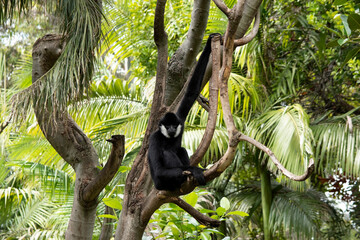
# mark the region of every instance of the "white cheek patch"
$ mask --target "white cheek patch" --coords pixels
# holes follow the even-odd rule
[[[171,138],[170,137],[168,134],[166,129],[164,125],[160,125],[160,130],[163,135],[167,138]]]
[[[181,132],[182,125],[180,123],[177,127],[176,134],[175,132],[175,137],[178,137]]]

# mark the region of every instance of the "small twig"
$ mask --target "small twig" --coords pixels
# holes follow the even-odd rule
[[[260,21],[260,10],[259,8],[257,14],[255,18],[255,22],[253,27],[251,31],[248,35],[245,36],[240,39],[238,39],[234,41],[234,45],[235,47],[244,45],[250,42],[257,34],[259,29]]]
[[[212,218],[208,216],[201,213],[194,208],[183,200],[177,197],[171,197],[169,202],[173,203],[177,205],[183,209],[196,219],[199,223],[203,225],[212,227],[216,227],[220,226],[221,221]]]
[[[84,188],[82,197],[84,201],[89,202],[95,199],[98,195],[106,186],[113,178],[117,172],[122,162],[125,151],[125,139],[124,135],[113,135],[110,139],[106,140],[113,144],[111,152],[107,162],[104,167],[99,173],[95,179],[94,179]]]

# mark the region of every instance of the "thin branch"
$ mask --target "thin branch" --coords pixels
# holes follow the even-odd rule
[[[243,134],[240,136],[240,140],[249,142],[250,143],[264,152],[269,156],[272,161],[285,176],[292,180],[297,181],[303,181],[307,179],[311,174],[314,168],[314,161],[311,157],[309,164],[304,174],[302,175],[296,175],[287,170],[279,161],[274,154],[269,148],[252,138]]]
[[[208,112],[210,111],[209,104],[209,100],[202,95],[200,93],[197,99],[197,101],[204,110]]]
[[[218,8],[228,17],[229,17],[230,13],[231,10],[230,10],[222,0],[213,0],[213,1]]]
[[[260,21],[260,10],[259,8],[257,14],[255,18],[255,22],[253,27],[250,33],[244,37],[241,38],[234,41],[234,45],[235,47],[244,45],[250,42],[257,34],[259,29]]]
[[[213,73],[209,85],[209,106],[210,110],[209,112],[207,125],[202,139],[196,151],[192,156],[190,161],[192,166],[196,166],[201,160],[205,154],[210,145],[215,129],[217,117],[218,98],[219,86],[218,88],[219,82],[220,60],[220,42],[221,36],[215,36],[212,40],[212,65],[213,63],[212,71]]]
[[[0,125],[0,134],[4,131],[7,126],[9,125],[10,121],[7,121],[3,123]]]
[[[212,218],[208,216],[201,213],[194,208],[183,200],[177,197],[173,197],[169,199],[171,203],[173,203],[177,205],[183,209],[196,219],[199,223],[203,225],[212,227],[216,227],[220,226],[221,221]]]
[[[99,173],[96,178],[91,181],[85,188],[83,191],[83,197],[82,195],[84,201],[89,202],[95,199],[99,194],[113,178],[117,172],[122,162],[125,151],[125,139],[124,135],[113,135],[110,139],[106,140],[112,144],[112,149],[109,157],[103,169]]]

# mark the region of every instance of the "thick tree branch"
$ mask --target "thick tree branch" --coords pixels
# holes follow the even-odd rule
[[[209,85],[209,106],[210,110],[209,112],[207,125],[202,139],[196,151],[192,156],[190,161],[192,166],[196,166],[202,159],[210,145],[215,129],[217,117],[218,97],[219,88],[218,87],[219,81],[220,59],[220,36],[215,36],[212,40],[212,62],[213,66],[212,69],[213,73]]]
[[[112,144],[112,149],[109,157],[103,169],[99,173],[96,178],[91,181],[85,188],[83,191],[83,201],[90,202],[97,198],[100,193],[113,178],[117,172],[122,162],[125,151],[125,135],[112,135],[111,139],[106,140]]]
[[[221,173],[225,171],[227,167],[231,164],[235,156],[237,148],[237,146],[240,141],[239,137],[240,137],[241,133],[237,132],[231,135],[228,146],[228,148],[225,154],[221,157],[219,161],[218,161],[209,169],[204,172],[204,175],[207,182],[211,181],[212,180],[221,175]]]
[[[155,92],[158,93],[153,96],[157,96],[161,99],[157,100],[154,98],[154,102],[160,101],[156,106],[163,103],[164,96],[165,92],[165,83],[167,75],[167,64],[168,50],[167,35],[165,31],[164,18],[164,14],[165,10],[166,0],[158,0],[155,11],[154,26],[154,40],[158,50],[157,67]]]
[[[235,47],[244,45],[250,42],[257,34],[259,29],[260,23],[260,9],[258,9],[257,16],[256,14],[254,25],[250,33],[244,37],[241,38],[234,41],[234,45]]]
[[[242,12],[242,16],[240,22],[236,31],[235,38],[235,39],[239,39],[243,37],[248,30],[259,8],[262,1],[263,0],[247,0],[246,2],[245,0],[244,8]]]
[[[210,6],[210,0],[199,0],[194,2],[191,18],[191,22],[187,33],[187,37],[182,44],[178,49],[169,62],[168,67],[168,77],[166,83],[165,102],[166,106],[170,106],[178,96],[185,83],[188,79],[189,74],[196,60],[196,57],[200,49],[201,45],[204,35],[207,24]]]
[[[201,213],[194,208],[183,200],[178,197],[171,197],[168,201],[177,205],[183,209],[196,219],[200,224],[211,227],[216,227],[220,226],[220,221],[207,216]]]
[[[213,1],[218,8],[219,8],[228,18],[230,14],[230,10],[222,0],[213,0]]]

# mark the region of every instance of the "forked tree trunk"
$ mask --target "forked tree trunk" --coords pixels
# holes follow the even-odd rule
[[[99,166],[98,156],[93,146],[91,141],[70,116],[66,111],[59,112],[53,105],[50,94],[44,105],[39,105],[35,98],[34,108],[35,114],[39,125],[46,138],[62,158],[73,167],[76,174],[73,205],[68,227],[65,238],[68,240],[92,239],[93,232],[96,214],[96,208],[98,204],[97,196],[111,180],[117,171],[121,163],[124,153],[124,136],[116,135],[107,141],[113,144],[110,156],[104,168],[100,171]],[[37,40],[33,47],[33,68],[32,77],[34,88],[37,93],[36,96],[40,97],[45,92],[40,92],[41,84],[45,84],[47,79],[37,80],[52,68],[61,53],[64,45],[62,37],[57,35],[47,35],[42,38]],[[51,107],[56,109],[49,111]]]
[[[97,202],[95,201],[88,203],[82,202],[81,189],[99,173],[97,167],[99,164],[98,157],[89,139],[66,112],[52,114],[47,111],[46,107],[35,106],[34,110],[40,127],[45,136],[50,143],[65,160],[72,165],[76,173],[73,207],[66,235],[66,239],[91,239],[94,225]],[[33,47],[33,62],[32,81],[34,83],[49,70],[55,63],[62,51],[63,43],[62,37],[57,35],[48,35],[36,41]],[[50,107],[52,102],[48,102]]]

